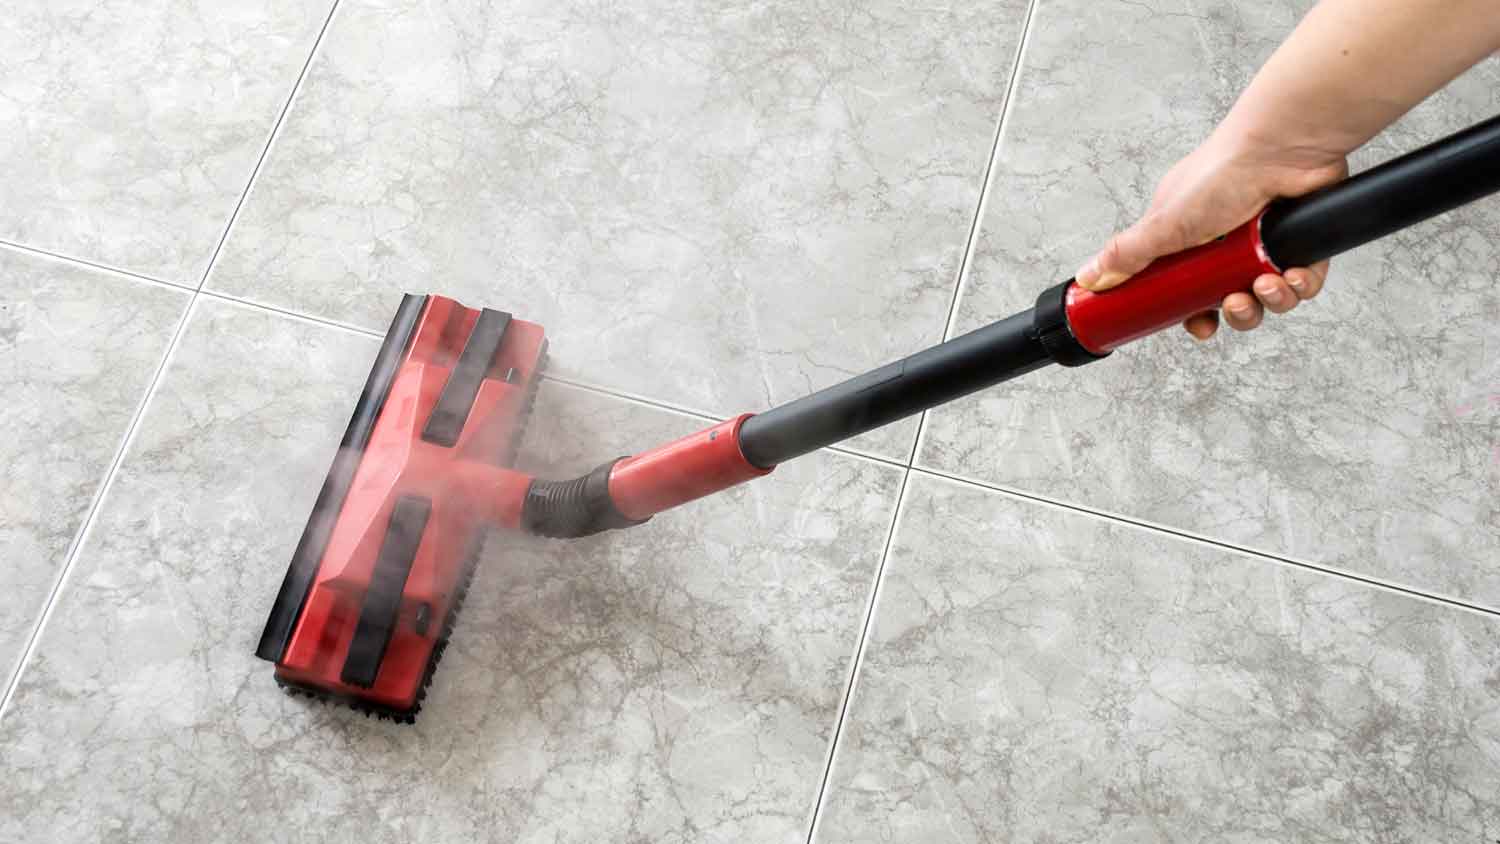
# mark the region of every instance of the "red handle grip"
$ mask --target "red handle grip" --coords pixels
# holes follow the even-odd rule
[[[1067,291],[1065,307],[1069,328],[1078,342],[1094,354],[1104,354],[1119,346],[1178,323],[1195,314],[1218,307],[1230,293],[1249,291],[1254,280],[1262,274],[1281,272],[1265,251],[1260,232],[1262,214],[1220,239],[1159,259],[1118,287],[1097,294],[1071,284]]]

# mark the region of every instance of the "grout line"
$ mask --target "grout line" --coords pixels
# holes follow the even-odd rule
[[[200,297],[217,300],[250,309],[268,312],[295,320],[309,323],[379,340],[385,338],[381,332],[332,319],[313,315],[258,302],[230,294],[214,291],[204,290],[199,293]]]
[[[378,330],[256,301],[233,294],[210,290],[198,290],[198,297],[211,299],[296,320],[376,339],[381,339],[385,336]],[[723,417],[684,406],[569,377],[544,373],[541,378],[570,387],[659,410],[688,416],[712,423],[723,421]],[[88,261],[6,241],[0,239],[0,249],[9,248],[26,253],[33,253],[48,259],[120,275],[139,281],[190,293],[195,292],[192,287],[97,264]],[[840,445],[830,445],[822,450],[899,469],[907,468],[911,462],[859,451]]]
[[[316,56],[338,8],[340,0],[334,0],[286,100],[275,121],[243,191],[236,203],[195,290],[201,291],[213,269],[268,156],[295,99]]]
[[[915,466],[916,449],[906,461],[857,451],[834,444],[819,450],[896,469],[915,471],[925,475],[994,492],[1014,498],[1059,508],[1218,548],[1349,581],[1420,600],[1491,616],[1500,614],[1500,610],[1326,565],[1294,558],[1130,516],[1050,497],[949,472]],[[720,422],[722,418],[684,406],[568,377],[544,374],[543,379],[585,391],[653,409],[687,416],[709,422]],[[214,291],[199,291],[189,305],[201,298],[216,300],[375,339],[384,337],[379,331]],[[0,247],[42,256],[49,259],[104,271],[142,282],[187,292],[193,289],[178,284],[7,241],[0,240]],[[74,552],[71,544],[64,560]]]
[[[831,445],[819,450],[895,469],[915,471],[924,475],[987,490],[1011,497],[1067,510],[1279,563],[1450,607],[1464,609],[1487,615],[1500,615],[1500,608],[1492,608],[1306,560],[1301,560],[1143,519],[1029,492],[951,472],[915,466],[914,455],[908,462],[858,451],[839,445]],[[564,376],[543,374],[543,380],[652,409],[691,417],[712,423],[722,421],[721,417],[679,405]],[[195,298],[207,298],[376,339],[384,337],[381,332],[326,318],[265,304],[219,292],[203,291]],[[181,290],[185,288],[147,278],[143,280]],[[63,261],[75,261],[61,256],[51,256]]]
[[[53,613],[57,601],[75,565],[86,538],[97,518],[103,503],[165,373],[174,357],[188,325],[197,309],[203,286],[228,236],[260,169],[314,58],[338,6],[339,0],[334,1],[273,128],[197,287],[187,288],[173,284],[167,285],[187,290],[191,295],[159,362],[95,493],[77,532],[64,555],[62,564],[37,621],[0,699],[0,720],[4,717]],[[92,263],[18,245],[8,244],[23,250],[90,266]],[[98,268],[156,283],[167,284],[156,279],[99,265]]]
[[[711,423],[722,422],[725,418],[677,404],[565,376],[543,373],[542,380],[554,382],[568,387],[661,411],[687,416]],[[376,339],[382,339],[384,335],[378,331],[356,325],[263,303],[222,292],[203,290],[200,297],[218,300],[251,309],[264,311],[285,317]],[[822,450],[899,469],[907,469],[907,464],[895,458],[884,457],[854,450],[844,446],[832,445]]]
[[[914,467],[911,471],[927,476],[1001,495],[1026,502],[1069,511],[1103,521],[1116,523],[1163,535],[1252,557],[1428,602],[1492,617],[1500,615],[1500,610],[1370,576],[1334,567],[1235,544],[1190,531],[1121,514],[1097,510],[1081,505],[980,480]]]
[[[691,417],[713,423],[723,422],[726,417],[720,417],[713,414],[672,403],[566,376],[561,376],[543,372],[542,379],[551,381],[570,387],[608,396],[628,402]]]
[[[157,278],[117,267],[40,248],[0,238],[0,247],[30,255],[123,277],[134,281],[147,283],[183,291],[191,292],[195,289],[189,285]]]
[[[907,467],[902,477],[890,526],[877,569],[865,614],[864,620],[851,663],[847,682],[834,730],[830,739],[823,773],[814,807],[806,841],[811,844],[818,828],[826,795],[835,763],[837,750],[865,654],[883,583],[886,567],[906,502],[906,492],[912,469]]]
[[[848,681],[828,749],[827,757],[806,840],[811,844],[816,834],[836,758],[836,753],[872,628],[885,571],[906,500],[905,493],[927,424],[929,411],[923,411],[919,418],[917,432],[904,464],[864,455],[854,455],[901,468],[903,472],[890,527],[880,558],[864,621],[851,665]],[[956,319],[961,292],[979,236],[1007,118],[1010,112],[1025,53],[1037,0],[1029,0],[1016,53],[1004,94],[981,184],[981,188],[955,281],[941,340],[950,339]],[[834,447],[827,450],[854,454]]]
[[[93,496],[79,528],[63,557],[63,562],[44,603],[40,616],[25,644],[20,657],[0,699],[0,720],[4,717],[24,673],[40,641],[42,634],[75,563],[87,535],[92,528],[104,500],[164,373],[173,357],[179,341],[195,311],[194,302],[190,300],[172,333],[166,349],[149,382],[143,397],[136,407],[111,461]]]
[[[842,446],[835,445],[822,448],[822,450],[838,454],[842,456],[901,470],[909,469],[910,467],[898,459],[885,457],[852,450]]]
[[[956,279],[942,339],[951,339],[957,317],[964,281],[971,266],[981,232],[984,214],[991,191],[1001,149],[1002,140],[1022,73],[1022,67],[1032,29],[1031,25],[1038,0],[1029,0],[1023,24],[1022,34],[1004,94],[1000,113],[997,120],[990,153],[981,185],[981,191]]]
[[[1034,15],[1038,0],[1029,0],[1023,22],[1022,30],[997,119],[990,152],[981,182],[981,190],[960,264],[957,272],[941,339],[945,342],[951,338],[956,324],[964,284],[977,246],[1001,148],[1001,143],[1019,83],[1024,59],[1031,34]],[[917,432],[905,465],[913,465],[922,445],[930,411],[924,410],[919,419]]]

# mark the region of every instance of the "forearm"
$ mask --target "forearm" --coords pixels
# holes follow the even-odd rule
[[[1304,19],[1255,77],[1216,132],[1216,139],[1225,143],[1246,142],[1306,155],[1309,164],[1347,155],[1435,91],[1500,48],[1500,0],[1322,0]]]

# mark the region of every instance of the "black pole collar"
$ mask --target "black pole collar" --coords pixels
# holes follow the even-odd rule
[[[1074,281],[1070,279],[1042,292],[1037,299],[1033,315],[1033,330],[1037,338],[1053,361],[1064,366],[1076,367],[1107,357],[1109,353],[1096,354],[1082,345],[1073,334],[1067,320],[1066,305],[1066,293]]]

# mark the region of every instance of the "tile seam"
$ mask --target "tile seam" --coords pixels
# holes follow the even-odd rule
[[[880,556],[859,636],[851,661],[847,682],[829,743],[823,772],[809,822],[806,843],[812,844],[817,834],[837,758],[837,753],[866,653],[890,554],[900,525],[910,479],[929,416],[924,410],[919,417],[918,428],[905,462],[885,545]],[[945,342],[951,334],[964,282],[977,241],[1000,150],[1000,144],[1011,109],[1032,27],[1037,0],[1028,0],[1025,17],[997,119],[990,152],[982,178],[980,193],[974,212],[963,255],[955,279],[942,338]]]
[[[26,670],[33,658],[57,604],[98,517],[101,508],[118,476],[119,468],[128,453],[148,409],[180,346],[180,342],[197,309],[204,284],[243,204],[317,53],[340,2],[334,0],[265,144],[235,208],[221,235],[208,266],[195,289],[61,255],[8,243],[9,247],[69,262],[183,290],[190,294],[173,332],[100,482],[92,495],[88,509],[65,553],[42,608],[0,697],[0,722],[9,710]]]
[[[1002,142],[1012,109],[1032,31],[1038,0],[1029,0],[1023,22],[1022,29],[996,121],[989,155],[981,181],[981,190],[976,204],[964,250],[955,278],[941,338],[944,343],[951,338],[955,329],[962,295],[982,229],[984,216],[997,172]],[[905,465],[913,466],[922,446],[927,427],[930,411],[924,410],[919,418],[916,434]]]
[[[342,0],[333,0],[303,64],[293,83],[292,88],[274,122],[242,192],[236,202],[199,280],[195,290],[202,291],[213,270],[251,192],[257,181],[265,163],[327,34]]]
[[[1098,510],[1084,505],[939,470],[913,466],[915,473],[1022,501],[1068,511],[1100,520],[1223,550],[1383,591],[1422,601],[1491,617],[1500,616],[1500,609],[1385,579],[1234,543],[1191,531],[1121,514]]]
[[[825,756],[824,767],[809,821],[806,841],[811,844],[818,829],[829,785],[836,762],[839,743],[857,685],[868,644],[883,584],[887,564],[901,521],[911,471],[909,467],[903,472],[886,539],[873,580],[859,635],[850,661],[847,679]]]
[[[195,298],[190,298],[175,326],[166,348],[152,375],[102,478],[95,489],[85,514],[65,553],[36,621],[31,630],[0,700],[0,722],[8,710],[26,669],[30,663],[58,600],[75,566],[79,553],[84,546],[126,454],[160,382],[174,355],[179,341],[195,310]]]
[[[15,252],[26,256],[59,263],[73,265],[79,268],[101,273],[138,283],[144,283],[190,293],[195,289],[190,285],[174,282],[83,258],[12,240],[0,239],[0,249]]]
[[[1350,580],[1382,590],[1488,615],[1500,615],[1500,609],[1407,585],[1368,576],[1307,560],[1128,515],[1095,508],[1084,503],[1055,498],[1009,486],[986,481],[954,471],[906,464],[897,459],[861,452],[835,445],[820,450],[898,470],[910,469],[925,475],[975,487],[1007,496],[1058,507],[1097,518],[1216,547],[1345,580]],[[675,404],[568,377],[545,374],[543,378],[569,387],[640,406],[710,422],[722,421],[721,417]],[[313,315],[285,309],[214,291],[200,291],[198,299],[210,299],[379,340],[383,335],[379,332]],[[142,280],[174,290],[190,293],[192,289],[150,278]],[[47,255],[52,259],[89,268],[93,265],[65,256]]]

